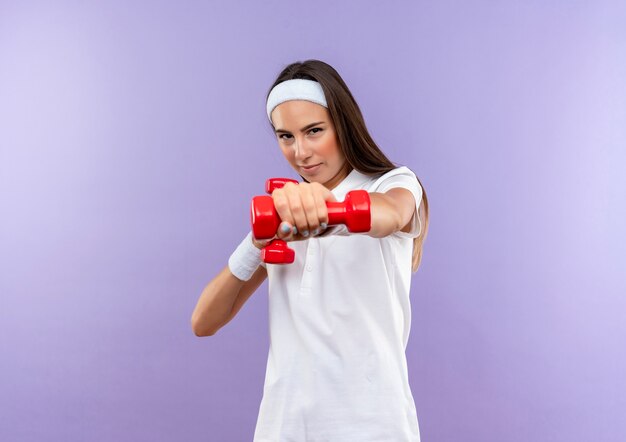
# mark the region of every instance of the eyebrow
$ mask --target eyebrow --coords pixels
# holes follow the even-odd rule
[[[322,121],[318,122],[317,122],[309,124],[301,129],[299,130],[302,132],[303,132],[312,127],[316,125],[326,123]],[[275,133],[290,133],[289,131],[282,129],[277,129],[276,128]]]

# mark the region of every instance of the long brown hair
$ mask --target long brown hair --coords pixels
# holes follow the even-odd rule
[[[284,68],[268,91],[266,101],[273,87],[284,81],[292,79],[306,79],[316,81],[321,85],[325,95],[329,112],[337,133],[341,150],[348,163],[355,169],[366,175],[379,176],[398,167],[386,157],[371,137],[367,129],[360,109],[347,86],[336,70],[328,64],[322,61],[314,59],[310,59],[303,62],[297,62],[290,64]],[[422,229],[418,237],[414,238],[412,258],[412,272],[416,272],[420,266],[424,241],[427,235],[429,219],[428,201],[425,189],[418,177],[418,181],[422,188],[422,200],[418,214],[421,223]]]

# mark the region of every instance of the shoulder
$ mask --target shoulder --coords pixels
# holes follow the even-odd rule
[[[371,184],[370,191],[383,193],[395,187],[402,187],[407,188],[421,197],[421,187],[415,173],[411,169],[406,166],[399,166],[374,178]]]

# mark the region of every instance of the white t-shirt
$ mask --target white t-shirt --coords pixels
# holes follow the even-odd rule
[[[354,169],[332,191],[337,201],[343,201],[347,192],[356,189],[382,193],[392,188],[401,187],[409,189],[415,197],[416,207],[410,232],[398,232],[383,238],[374,238],[364,233],[350,233],[345,226],[331,226],[323,235],[300,241],[287,242],[295,252],[295,262],[285,265],[267,264],[269,292],[269,321],[270,343],[263,394],[254,436],[254,442],[367,442],[371,441],[420,442],[416,409],[409,385],[405,351],[410,331],[411,311],[409,300],[413,238],[419,235],[421,226],[417,212],[421,204],[422,190],[414,173],[403,165],[383,175],[368,176]]]

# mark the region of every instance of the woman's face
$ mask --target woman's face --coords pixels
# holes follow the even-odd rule
[[[292,100],[281,103],[272,111],[271,116],[280,148],[283,154],[294,170],[309,182],[318,182],[331,190],[345,178],[351,169],[340,149],[338,138],[327,108],[321,105],[305,100]],[[307,166],[315,166],[308,170]]]

